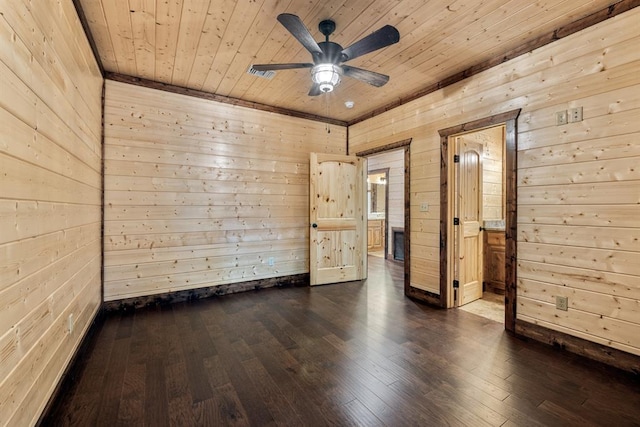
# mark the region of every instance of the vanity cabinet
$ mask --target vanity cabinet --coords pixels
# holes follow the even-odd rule
[[[484,262],[483,281],[485,286],[485,290],[501,294],[505,294],[505,232],[502,230],[497,231],[485,230],[484,235]]]
[[[379,249],[384,247],[384,236],[385,220],[368,220],[368,249]]]

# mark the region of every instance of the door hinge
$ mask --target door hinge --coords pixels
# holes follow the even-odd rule
[[[459,280],[453,280],[453,287],[454,289],[458,289],[459,287]]]
[[[455,217],[453,219],[453,224],[456,225],[460,225],[460,221],[459,218]]]
[[[458,155],[454,155],[454,163],[459,163],[460,161],[460,156]]]

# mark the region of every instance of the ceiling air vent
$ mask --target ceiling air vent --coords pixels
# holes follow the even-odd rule
[[[254,69],[253,66],[250,66],[247,72],[249,74],[268,79],[272,79],[275,76],[276,72],[272,70],[264,71],[259,71]]]

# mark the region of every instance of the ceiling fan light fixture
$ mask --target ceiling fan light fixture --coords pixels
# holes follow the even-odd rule
[[[340,82],[342,71],[340,67],[330,63],[316,64],[311,70],[312,78],[314,83],[318,85],[321,92],[326,93],[331,92]]]
[[[381,87],[388,82],[389,76],[375,72],[343,64],[362,56],[386,47],[398,42],[401,38],[398,30],[391,25],[387,25],[344,48],[339,44],[329,40],[329,36],[333,33],[336,27],[335,22],[329,19],[321,21],[318,27],[319,31],[325,36],[325,40],[318,43],[299,17],[289,13],[282,13],[276,18],[294,38],[311,54],[313,63],[253,64],[252,68],[257,71],[269,71],[310,68],[313,84],[308,92],[308,96],[316,96],[330,92],[339,84],[343,75],[358,80],[376,87]]]

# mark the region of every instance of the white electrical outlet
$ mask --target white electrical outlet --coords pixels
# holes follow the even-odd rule
[[[73,314],[70,314],[68,318],[68,331],[69,333],[73,333],[74,327],[74,319]]]
[[[556,296],[556,309],[566,311],[568,311],[568,297],[564,296]]]
[[[420,204],[420,211],[423,212],[428,212],[429,210],[429,206],[427,202],[424,202]]]
[[[563,110],[563,111],[556,112],[556,124],[557,126],[564,125],[568,123],[568,119],[567,110]]]
[[[275,258],[273,257],[269,257],[268,260],[268,265],[270,266],[274,266],[275,264]]]

